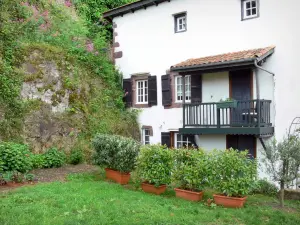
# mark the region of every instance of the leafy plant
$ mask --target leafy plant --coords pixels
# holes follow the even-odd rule
[[[7,182],[4,177],[2,173],[0,173],[0,186],[6,185],[7,183]]]
[[[24,180],[24,175],[21,173],[17,171],[13,171],[11,175],[11,178],[10,178],[12,182],[18,183],[22,183]]]
[[[14,143],[7,142],[4,142],[0,143],[0,164],[3,171],[13,171],[26,172],[31,170],[32,168],[32,164],[31,153],[27,145],[25,145]]]
[[[36,178],[34,174],[25,174],[24,177],[25,180],[29,182],[32,182],[36,180]]]
[[[209,164],[209,170],[208,177],[210,185],[215,189],[226,196],[241,197],[246,195],[250,193],[253,188],[257,174],[257,164],[255,160],[248,158],[248,151],[240,151],[232,149],[223,151],[217,150],[212,152],[209,156],[210,157]]]
[[[44,168],[45,164],[45,156],[42,154],[34,154],[30,157],[32,158],[33,168],[38,169]]]
[[[82,163],[84,159],[84,155],[81,149],[73,149],[70,154],[69,159],[70,164],[76,165]]]
[[[93,139],[92,143],[95,150],[94,156],[93,156],[95,164],[108,168],[120,171],[121,172],[129,172],[133,171],[136,165],[136,159],[138,155],[140,147],[140,144],[134,140],[130,138],[126,138],[121,136],[115,135],[105,135],[99,134]]]
[[[256,182],[256,185],[252,191],[252,193],[257,194],[261,194],[271,196],[276,196],[278,192],[278,189],[276,185],[264,179],[261,179]]]
[[[63,166],[65,162],[66,158],[65,153],[62,151],[60,151],[56,148],[50,148],[44,153],[45,161],[44,167],[47,168],[55,168]]]
[[[196,150],[182,149],[174,149],[175,156],[174,160],[175,164],[172,171],[172,180],[176,186],[182,189],[194,191],[202,191],[207,183],[208,165],[208,159],[206,154],[202,150],[194,149]]]
[[[160,145],[147,145],[143,146],[137,160],[137,172],[140,179],[156,186],[157,187],[163,184],[170,184],[171,180],[171,171],[173,167],[173,151]]]

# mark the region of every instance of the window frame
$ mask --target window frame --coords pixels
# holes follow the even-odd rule
[[[142,131],[142,141],[143,145],[151,144],[150,140],[151,132],[149,128],[143,128]],[[148,137],[148,141],[146,141],[146,137]],[[146,131],[148,131],[148,133],[146,136]]]
[[[175,79],[175,88],[174,86],[175,92],[175,103],[182,103],[183,101],[183,90],[182,77],[184,77],[179,75],[174,77]],[[185,100],[186,103],[190,103],[191,101],[191,75],[187,75],[186,74],[185,79],[188,78],[189,83],[185,81],[185,93],[186,91],[185,95],[186,99]],[[182,94],[182,100],[178,100],[178,78],[181,77],[181,85],[180,83],[182,90],[181,89]],[[186,98],[189,97],[189,99]],[[188,89],[187,87],[188,85]]]
[[[189,146],[190,143],[192,146],[193,142],[191,141],[189,141],[189,136],[187,136],[187,141],[185,141],[184,142],[183,137],[186,136],[178,133],[174,133],[174,148],[179,148],[177,144],[179,142],[181,142],[182,146],[180,148],[188,146]],[[178,136],[181,136],[182,137],[182,141],[178,141]],[[185,142],[185,146],[184,145]]]
[[[245,20],[247,20],[257,18],[259,17],[260,9],[259,11],[260,7],[259,0],[246,0],[242,0],[241,3],[241,11],[242,21]],[[246,5],[249,1],[250,3],[251,4],[252,4],[253,1],[257,2],[256,3],[256,13],[255,15],[247,16],[246,13],[247,10]],[[251,10],[253,9],[251,5]]]
[[[187,30],[187,13],[185,12],[180,12],[182,13],[173,14],[174,18],[174,31],[175,33],[179,33],[186,32]],[[181,24],[186,26],[184,27],[186,28],[179,29],[179,20],[181,20],[185,22],[183,23]]]
[[[149,84],[148,80],[144,79],[142,80],[136,80],[136,104],[148,104],[149,98],[149,90],[148,86]],[[139,83],[142,83],[143,85],[143,87],[141,88],[139,88]],[[143,94],[141,95],[139,94],[139,90],[143,90]],[[141,97],[143,97],[143,101],[139,101],[139,97],[143,96]],[[145,83],[147,83],[147,87],[146,86],[145,88]],[[146,98],[147,95],[147,101],[145,100]],[[147,92],[146,89],[146,87],[147,88]]]

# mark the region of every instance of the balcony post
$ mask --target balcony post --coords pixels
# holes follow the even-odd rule
[[[185,88],[185,75],[182,75],[182,83],[183,89],[182,87],[183,92],[182,94],[183,100],[182,98],[183,113],[183,127],[184,129],[186,124],[185,117],[185,101],[186,97]]]
[[[262,126],[261,125],[261,104],[260,99],[257,99],[257,113],[258,123],[258,127]]]

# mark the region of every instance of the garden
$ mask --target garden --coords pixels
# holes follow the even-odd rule
[[[2,142],[0,146],[0,167],[1,171],[0,180],[0,224],[7,224],[109,224],[230,224],[234,223],[243,224],[300,224],[300,201],[285,200],[285,208],[280,207],[277,196],[278,190],[275,185],[265,180],[258,180],[256,172],[258,166],[256,161],[248,157],[247,151],[227,150],[217,150],[210,153],[200,149],[169,149],[165,146],[157,145],[148,145],[142,146],[134,140],[116,135],[99,134],[92,141],[94,152],[92,162],[95,166],[88,167],[84,154],[80,149],[75,149],[68,153],[64,153],[63,149],[51,148],[42,154],[33,154],[27,145]],[[46,176],[56,170],[64,170],[69,167],[69,172],[64,174],[65,179],[48,182],[39,179],[38,171]],[[19,187],[1,193],[1,189],[15,186]],[[83,170],[73,171],[71,169],[82,165]]]

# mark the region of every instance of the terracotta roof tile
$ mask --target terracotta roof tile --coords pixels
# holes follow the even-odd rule
[[[249,59],[250,60],[259,57],[263,56],[276,47],[274,46],[270,46],[270,47],[255,49],[242,51],[229,53],[212,56],[205,57],[193,59],[189,59],[185,61],[172,66],[172,68],[177,68],[195,66],[207,64],[211,64],[227,62],[241,60],[245,59],[245,60]]]

